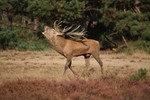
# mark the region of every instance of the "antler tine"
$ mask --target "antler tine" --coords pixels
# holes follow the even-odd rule
[[[60,21],[57,25],[59,28],[61,25],[62,21]]]
[[[84,34],[85,33],[88,31],[85,31],[85,28],[83,28],[82,31],[79,31]]]
[[[74,32],[78,29],[80,29],[78,28],[82,25],[78,25],[78,27],[77,27],[73,30],[70,32]]]
[[[67,33],[67,35],[73,35],[80,36],[84,35],[84,33],[80,32],[70,32],[72,33]]]
[[[60,31],[59,27],[61,26],[62,21],[60,21],[57,25],[58,20],[57,19],[54,23],[54,28],[56,31]]]
[[[73,26],[73,25],[69,27],[65,26],[62,32],[64,33],[70,30]]]
[[[79,29],[80,25],[79,26],[75,28],[75,29],[70,32],[66,33],[67,34],[75,34],[79,32],[75,32],[77,29]]]
[[[86,33],[85,29],[82,29],[82,31],[77,31],[75,33],[75,30],[76,30],[81,26],[78,26],[78,27],[72,31],[67,33],[67,34],[74,35],[83,36],[84,34],[85,33]]]
[[[81,33],[85,35],[85,34],[87,31],[86,32],[84,27],[80,32]]]
[[[55,24],[53,26],[55,30],[56,27],[56,22],[59,20],[57,20],[53,23]]]
[[[66,30],[67,26],[65,26],[62,31],[62,32],[66,32]]]

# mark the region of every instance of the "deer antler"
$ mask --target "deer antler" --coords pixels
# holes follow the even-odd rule
[[[67,31],[61,31],[64,32],[64,34],[66,34],[66,35],[76,35],[76,36],[83,36],[84,34],[86,32],[84,28],[82,31],[79,32],[79,31],[76,31],[77,29],[79,29],[80,25],[78,25],[76,28],[69,32],[67,32],[69,30],[74,26],[71,26],[71,27],[67,28]],[[64,30],[66,29],[66,27],[64,28]],[[66,32],[66,33],[65,33]]]
[[[84,32],[85,34],[86,32],[84,28],[82,31],[77,31],[75,30],[79,29],[80,25],[78,26],[70,32],[62,33],[64,34],[75,40],[80,41],[83,39],[78,39],[81,38],[81,37],[85,39],[86,39]],[[71,27],[72,27],[72,26],[71,25]],[[70,27],[69,26],[69,28],[70,28]],[[77,37],[78,37],[78,38],[77,38]]]
[[[85,33],[86,32],[84,28],[82,31],[77,31],[80,27],[82,25],[79,25],[74,29],[71,31],[70,30],[72,29],[73,25],[69,27],[65,26],[63,30],[60,29],[60,28],[62,21],[60,22],[59,23],[57,19],[54,23],[54,28],[59,34],[57,35],[66,35],[73,39],[77,38],[74,36],[82,37],[83,38],[87,38],[83,36],[85,36],[84,32]],[[77,40],[79,40],[78,38]],[[57,22],[58,22],[58,23],[57,24]]]
[[[79,31],[75,32],[71,31],[72,32],[66,33],[69,35],[73,35],[82,36],[86,35],[83,33],[86,33],[85,29],[81,30],[83,31]]]
[[[73,25],[69,27],[65,26],[62,32],[64,33],[70,30],[73,26]]]
[[[73,32],[75,32],[78,28],[79,30],[80,25],[78,25],[75,29],[70,32],[70,33]]]

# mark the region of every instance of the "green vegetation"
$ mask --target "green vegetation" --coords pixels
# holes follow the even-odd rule
[[[6,1],[0,0],[0,14],[1,12],[0,21],[0,49],[8,49],[31,50],[42,50],[47,47],[47,43],[42,36],[41,32],[43,31],[43,26],[46,25],[52,26],[55,20],[63,21],[62,27],[66,26],[75,25],[80,25],[87,30],[88,38],[90,38],[98,40],[102,43],[102,47],[106,48],[106,49],[115,47],[119,47],[125,44],[126,48],[123,51],[131,52],[135,50],[142,50],[150,53],[150,29],[149,31],[150,23],[150,1],[146,0],[31,0],[4,0]],[[104,38],[106,36],[118,46],[114,46],[111,42]],[[21,35],[23,32],[24,36]]]
[[[117,51],[119,52],[123,52],[130,55],[134,54],[136,52],[143,52],[143,51],[147,53],[150,53],[150,41],[140,40],[135,41],[133,43],[133,41],[129,43],[129,47],[127,48],[122,48],[119,50]]]
[[[140,68],[138,71],[138,73],[130,76],[130,80],[141,80],[146,78],[148,73],[148,70],[146,69]]]
[[[49,45],[45,39],[41,39],[36,36],[32,33],[30,33],[23,29],[19,29],[20,28],[16,29],[7,29],[0,31],[0,43],[1,43],[0,45],[2,49],[11,49],[26,50],[44,50],[48,49],[48,45]]]

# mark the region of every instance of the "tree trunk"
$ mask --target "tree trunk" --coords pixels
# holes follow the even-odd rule
[[[118,48],[118,47],[117,43],[116,43],[108,38],[105,34],[103,34],[104,36],[107,40],[109,42],[114,45],[113,46],[112,48],[111,46],[111,50],[113,48]]]
[[[28,23],[28,19],[24,16],[22,16],[22,23],[21,27],[23,27],[27,28]]]
[[[128,44],[124,36],[122,35],[121,35],[123,40],[125,43],[126,47],[128,47]]]
[[[136,5],[134,11],[138,13],[141,13],[140,8],[137,6]]]
[[[34,30],[36,31],[38,29],[39,25],[39,18],[38,17],[34,17]]]
[[[7,28],[10,24],[8,17],[8,13],[5,11],[3,11],[1,15],[2,20],[2,24],[1,28]]]

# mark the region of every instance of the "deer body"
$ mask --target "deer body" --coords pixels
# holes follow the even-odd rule
[[[89,39],[84,39],[84,41],[83,41],[84,43],[85,44],[82,43],[80,42],[69,39],[66,39],[62,37],[58,36],[55,37],[55,42],[52,44],[55,50],[66,57],[72,57],[79,56],[85,54],[92,54],[96,51],[94,50],[99,50],[99,43],[97,41]],[[87,45],[83,45],[86,44],[88,45],[86,46]]]
[[[77,74],[72,70],[71,65],[73,56],[74,57],[80,56],[84,56],[87,68],[90,65],[89,60],[91,54],[94,57],[101,67],[101,73],[103,73],[103,69],[102,65],[103,66],[102,62],[99,57],[100,53],[99,55],[99,51],[100,45],[99,47],[99,42],[96,41],[91,39],[84,39],[80,41],[73,40],[71,39],[67,39],[60,35],[59,32],[58,32],[54,29],[52,29],[46,26],[45,29],[45,31],[43,33],[44,35],[49,41],[52,45],[55,50],[66,58],[67,60],[65,67],[64,74],[69,67],[71,71],[75,74]]]

